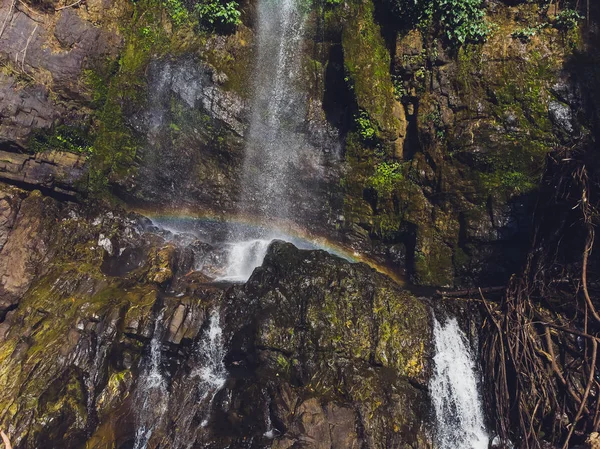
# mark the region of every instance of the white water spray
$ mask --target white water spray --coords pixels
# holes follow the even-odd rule
[[[228,374],[224,364],[225,351],[220,323],[220,316],[218,311],[213,311],[210,317],[208,330],[200,342],[197,350],[197,354],[199,359],[198,367],[192,373],[192,377],[196,377],[200,378],[200,388],[202,392],[202,399],[212,393],[213,397],[224,385]]]
[[[228,260],[225,275],[217,280],[221,281],[244,282],[249,278],[255,268],[261,265],[269,245],[273,239],[255,239],[246,241],[238,242],[229,244],[228,255]]]
[[[435,412],[436,434],[437,449],[487,449],[489,440],[485,429],[481,398],[477,389],[476,366],[467,339],[461,330],[455,318],[448,319],[443,326],[434,317],[434,339],[436,353],[434,357],[434,371],[429,385]]]
[[[167,384],[162,372],[162,356],[161,345],[162,335],[161,326],[164,315],[164,308],[155,321],[152,339],[150,345],[150,356],[138,381],[135,394],[135,403],[137,406],[137,427],[133,449],[145,449],[155,428],[160,423],[167,408]]]
[[[198,343],[192,356],[192,362],[195,367],[189,375],[185,384],[190,386],[189,390],[183,399],[182,403],[172,405],[180,409],[177,420],[177,430],[173,443],[173,448],[191,448],[210,419],[210,409],[215,396],[225,384],[228,374],[224,364],[225,350],[219,312],[214,310],[210,315],[208,328]],[[194,419],[202,419],[199,427],[193,425]]]

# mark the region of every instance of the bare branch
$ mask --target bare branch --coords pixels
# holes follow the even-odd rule
[[[8,437],[4,431],[0,430],[0,437],[1,437],[6,449],[12,449],[12,446]]]

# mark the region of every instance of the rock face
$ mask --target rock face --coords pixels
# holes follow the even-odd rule
[[[310,185],[310,196],[301,188],[293,189],[299,217],[307,217],[303,225],[410,276],[414,283],[436,286],[501,284],[521,265],[530,229],[530,216],[545,154],[557,145],[569,146],[585,132],[577,119],[583,100],[565,66],[577,42],[573,33],[564,36],[533,4],[490,2],[485,11],[496,30],[485,43],[453,49],[446,45],[443,36],[425,35],[416,29],[402,34],[382,17],[383,2],[378,0],[352,1],[346,7],[329,8],[323,16],[313,9],[307,17],[301,77],[307,112],[298,136],[317,149],[323,161],[315,169],[308,160],[296,170],[302,183]],[[176,26],[161,7],[124,1],[89,0],[84,7],[62,8],[50,1],[32,9],[3,0],[0,16],[9,17],[0,37],[0,54],[8,68],[0,77],[0,150],[25,152],[40,129],[61,139],[60,126],[69,126],[89,136],[90,191],[101,197],[111,193],[128,202],[154,209],[203,210],[219,216],[237,212],[247,110],[255,51],[253,26],[254,2],[244,6],[243,24],[233,34],[197,33],[190,24]],[[524,19],[547,21],[527,43],[515,37]],[[318,183],[301,171],[320,172]],[[31,180],[27,185],[46,187]]]
[[[426,447],[427,397],[421,386],[427,382],[430,332],[428,306],[364,264],[353,264],[321,251],[302,251],[285,242],[272,243],[264,263],[244,286],[210,285],[202,275],[190,271],[195,265],[186,246],[166,239],[143,217],[96,210],[90,215],[78,205],[64,205],[51,198],[3,186],[1,230],[2,320],[0,324],[0,383],[3,393],[0,403],[0,423],[9,431],[15,448],[132,447],[139,431],[142,411],[160,409],[147,447],[185,447],[190,444],[221,448],[263,447],[359,448]],[[142,404],[136,389],[147,371],[153,341],[158,341],[160,369],[165,394],[151,396],[152,390],[144,390],[143,398],[155,398],[152,406]],[[210,360],[206,349],[216,332],[213,317],[219,311],[222,335],[212,349],[222,351],[223,383],[215,387],[201,375]]]
[[[49,192],[73,196],[77,194],[83,186],[84,176],[86,174],[84,157],[70,153],[53,151],[31,155],[0,151],[0,180],[14,184],[31,188],[43,189]],[[79,190],[77,186],[79,181]]]
[[[110,16],[114,15],[114,8],[108,3],[106,7],[99,7],[102,2],[92,2],[84,15],[80,9],[67,8],[51,13],[33,10],[9,0],[3,0],[0,6],[0,15],[6,18],[0,37],[0,55],[5,62],[8,74],[0,74],[0,98],[2,102],[0,109],[0,143],[25,145],[29,136],[37,129],[49,128],[59,120],[63,122],[66,118],[84,120],[86,109],[76,112],[67,106],[86,106],[86,101],[89,96],[84,79],[84,70],[94,66],[100,60],[115,56],[121,45],[121,38],[106,26]],[[48,94],[50,90],[62,94],[62,100]],[[92,21],[103,26],[95,26]]]

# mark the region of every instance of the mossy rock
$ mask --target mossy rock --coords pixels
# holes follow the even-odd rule
[[[374,13],[374,6],[371,0],[356,0],[349,3],[342,39],[344,61],[348,82],[355,96],[358,108],[365,112],[374,125],[376,136],[381,139],[388,141],[394,141],[404,134],[405,126],[403,109],[396,104],[390,72],[391,59],[382,36],[380,26],[375,22]]]

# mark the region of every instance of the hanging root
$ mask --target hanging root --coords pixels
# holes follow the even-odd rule
[[[598,431],[600,424],[600,384],[597,380],[598,344],[600,340],[600,315],[597,310],[599,300],[590,289],[589,274],[595,236],[594,227],[599,217],[590,194],[592,184],[585,164],[575,158],[560,158],[552,160],[554,172],[548,184],[556,193],[550,204],[543,207],[542,214],[555,214],[554,204],[559,204],[566,219],[564,229],[548,229],[548,223],[541,220],[546,228],[538,224],[534,231],[533,248],[529,255],[522,277],[512,279],[503,299],[498,303],[488,302],[481,291],[483,310],[486,315],[482,353],[484,367],[489,384],[486,390],[487,400],[495,409],[495,414],[498,418],[496,431],[502,440],[511,440],[517,447],[540,448],[542,439],[554,445],[567,449],[575,438],[581,443],[587,434]],[[580,259],[572,258],[574,242],[581,242]],[[565,250],[558,247],[567,232],[572,241]],[[561,271],[560,278],[569,280],[557,283],[557,266]]]

